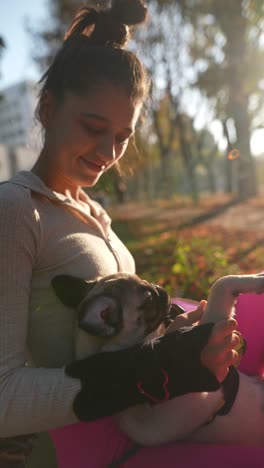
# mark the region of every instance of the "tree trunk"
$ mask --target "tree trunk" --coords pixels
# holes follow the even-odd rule
[[[238,162],[238,174],[237,187],[239,199],[243,200],[256,195],[257,191],[257,185],[255,165],[254,160],[251,154],[250,145],[249,121],[246,102],[240,101],[242,102],[233,102],[233,113],[235,122],[237,137],[237,147],[240,151],[240,156]]]
[[[229,97],[228,110],[234,121],[237,139],[237,147],[240,152],[237,186],[238,195],[239,199],[245,199],[255,195],[257,191],[256,177],[254,161],[250,149],[250,122],[248,112],[249,98],[246,85],[246,79],[248,72],[244,59],[247,51],[247,20],[243,14],[242,4],[242,0],[233,0],[229,10],[230,17],[226,18],[223,17],[222,26],[227,40],[226,55],[228,66],[229,88]]]
[[[189,182],[190,193],[194,203],[198,203],[199,199],[199,194],[195,170],[195,163],[193,157],[191,145],[186,141],[185,136],[186,131],[184,123],[180,113],[177,118],[177,124],[179,131],[179,136],[181,151],[181,155],[183,159],[183,164],[186,171],[187,179]]]
[[[174,182],[174,171],[173,160],[174,154],[171,150],[169,151],[161,157],[161,182],[160,186],[162,191],[162,194],[165,199],[171,199],[175,191]]]
[[[210,165],[209,165],[205,168],[207,169],[208,177],[208,182],[209,190],[211,194],[215,194],[216,192],[216,182],[215,177],[214,166]]]
[[[225,168],[224,166],[225,172],[225,192],[229,194],[233,192],[232,176],[233,174],[231,161],[226,156],[225,161]],[[227,141],[227,156],[232,149],[232,146],[228,129],[227,122],[226,120],[222,120],[223,132],[225,137]]]

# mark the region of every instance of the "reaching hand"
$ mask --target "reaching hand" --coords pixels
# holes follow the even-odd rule
[[[234,349],[240,342],[240,338],[235,332],[237,327],[237,323],[235,319],[231,318],[219,322],[215,324],[210,336],[207,344],[201,352],[201,362],[206,367],[216,376],[217,380],[221,383],[228,374],[230,366],[235,365],[239,359],[239,353]]]
[[[199,303],[197,308],[189,312],[186,312],[181,314],[176,317],[171,325],[167,328],[166,333],[170,333],[182,327],[190,326],[198,324],[202,316],[204,311],[207,304],[207,300],[203,300]]]
[[[240,338],[235,332],[237,325],[236,319],[226,319],[215,324],[207,344],[201,354],[201,362],[206,367],[216,376],[217,380],[221,383],[227,375],[231,365],[236,365],[239,359],[239,353],[234,349],[240,342]],[[202,300],[195,310],[178,315],[165,333],[170,333],[182,327],[194,325],[198,325],[200,321],[207,304],[207,300]]]

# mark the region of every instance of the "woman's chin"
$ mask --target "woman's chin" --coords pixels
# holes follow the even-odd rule
[[[91,187],[95,186],[102,174],[101,172],[100,174],[94,175],[84,175],[81,177],[80,178],[80,185],[83,187]]]
[[[97,183],[103,172],[101,171],[92,171],[87,168],[85,170],[82,168],[78,167],[78,170],[75,169],[76,178],[75,179],[78,184],[79,185],[85,187],[91,187],[95,185]],[[72,170],[71,177],[73,180],[74,176],[73,171]]]

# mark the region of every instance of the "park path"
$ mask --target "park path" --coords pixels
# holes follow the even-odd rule
[[[232,226],[238,229],[243,229],[247,230],[260,231],[264,232],[264,201],[256,199],[253,199],[248,201],[228,208],[227,210],[217,217],[208,220],[208,224],[215,225],[221,225],[228,228],[232,227]]]
[[[115,207],[113,212],[114,217],[124,221],[150,219],[152,218],[154,222],[166,223],[167,227],[176,228],[200,224],[217,226],[253,231],[260,231],[264,233],[264,197],[259,196],[242,202],[233,203],[231,199],[224,195],[210,197],[206,197],[197,205],[185,202],[172,202],[158,201],[150,203],[128,203]]]

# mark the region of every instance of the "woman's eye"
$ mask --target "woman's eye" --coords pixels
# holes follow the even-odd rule
[[[86,125],[84,125],[84,129],[89,133],[94,134],[94,135],[99,134],[105,130],[102,128],[94,127]]]

